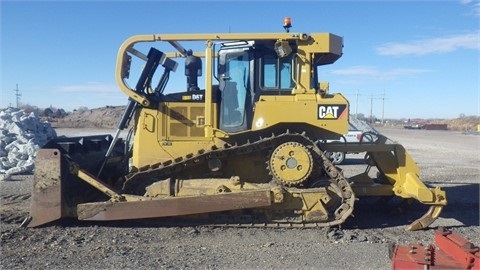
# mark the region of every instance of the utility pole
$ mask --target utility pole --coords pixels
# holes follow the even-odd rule
[[[382,101],[382,125],[384,125],[384,115],[385,99],[385,90],[383,90]]]
[[[359,90],[357,89],[356,97],[356,101],[355,114],[355,119],[358,119],[358,104]]]
[[[373,123],[373,94],[371,94],[371,104],[370,108],[371,106],[370,111],[370,123]]]
[[[19,108],[19,102],[21,94],[20,95],[20,90],[18,88],[18,83],[16,84],[16,88],[12,90],[15,92],[16,100],[16,108]]]

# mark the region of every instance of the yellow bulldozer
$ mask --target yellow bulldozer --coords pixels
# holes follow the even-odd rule
[[[438,188],[429,188],[420,180],[418,167],[403,147],[376,133],[376,141],[354,145],[326,142],[338,139],[349,130],[349,103],[342,94],[330,93],[328,83],[319,81],[319,69],[334,62],[342,56],[343,38],[330,33],[294,33],[289,31],[290,21],[286,18],[284,28],[288,31],[275,33],[150,34],[130,37],[119,48],[115,75],[119,87],[129,98],[115,134],[54,139],[37,152],[29,227],[35,227],[66,217],[97,221],[162,218],[193,221],[216,225],[310,227],[339,225],[351,216],[356,201],[365,197],[400,197],[407,200],[415,200],[430,206],[428,212],[408,226],[408,231],[427,227],[436,219],[447,202],[445,192]],[[347,177],[329,158],[329,152],[365,152],[366,172]],[[174,79],[179,90],[167,89],[167,83]],[[130,130],[124,138],[118,134],[125,128]],[[184,73],[176,71],[180,62],[184,67]]]

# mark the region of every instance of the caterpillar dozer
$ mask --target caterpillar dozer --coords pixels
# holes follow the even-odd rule
[[[130,37],[120,46],[116,66],[116,82],[129,99],[115,134],[54,139],[37,152],[29,227],[35,227],[66,217],[97,221],[159,218],[220,225],[308,227],[341,225],[352,214],[356,200],[369,196],[413,200],[429,206],[427,213],[409,225],[406,230],[415,230],[427,227],[438,217],[447,202],[445,192],[438,188],[429,188],[420,180],[418,167],[402,146],[377,133],[373,142],[354,145],[326,143],[338,139],[348,131],[349,103],[342,94],[330,92],[328,83],[320,81],[319,69],[334,62],[342,56],[343,38],[330,33],[294,33],[289,31],[290,21],[285,19],[285,32],[269,33],[148,34]],[[365,152],[366,172],[347,177],[328,157],[328,152]],[[179,63],[184,65],[184,74],[175,77]],[[179,91],[166,87],[173,81]],[[120,136],[122,130],[130,130],[126,136]]]

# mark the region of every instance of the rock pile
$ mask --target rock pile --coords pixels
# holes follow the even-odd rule
[[[34,113],[26,114],[23,110],[15,108],[8,108],[0,111],[0,180],[8,180],[12,175],[21,174],[29,174],[33,172],[34,166],[34,161],[37,149],[44,145],[49,140],[57,137],[56,132],[48,122],[42,122],[36,117]]]

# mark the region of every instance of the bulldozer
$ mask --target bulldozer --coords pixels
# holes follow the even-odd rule
[[[356,201],[366,197],[395,197],[416,201],[429,206],[428,212],[407,226],[407,231],[427,228],[440,214],[447,202],[445,192],[438,187],[427,187],[419,178],[419,169],[404,147],[377,133],[375,141],[357,144],[326,143],[338,139],[349,130],[349,102],[341,93],[331,93],[328,83],[321,80],[319,75],[322,67],[333,63],[342,56],[343,37],[330,33],[290,33],[291,20],[287,18],[284,23],[285,32],[264,33],[147,34],[131,36],[120,46],[117,57],[115,77],[120,90],[129,98],[115,134],[54,139],[37,151],[30,217],[26,225],[36,227],[67,217],[90,221],[103,221],[145,219],[167,219],[225,226],[319,227],[342,225],[352,214]],[[365,152],[366,171],[349,177],[327,156],[328,152]],[[175,90],[166,86],[173,81],[179,89]],[[129,130],[125,137],[120,136],[122,130]],[[185,72],[176,71],[182,63]]]

